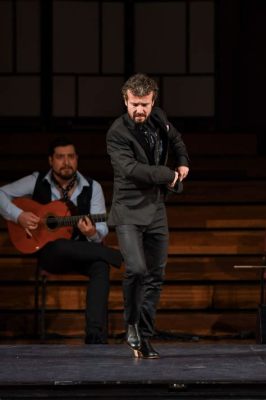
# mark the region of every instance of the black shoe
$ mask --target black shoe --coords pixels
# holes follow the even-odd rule
[[[137,350],[141,347],[141,340],[140,335],[138,329],[138,325],[136,324],[132,325],[128,325],[126,336],[126,341],[133,351],[133,352]]]
[[[160,358],[160,356],[158,352],[154,350],[148,338],[144,339],[146,338],[142,339],[142,340],[140,348],[135,351],[134,353],[134,357],[137,358],[152,359],[156,359]]]

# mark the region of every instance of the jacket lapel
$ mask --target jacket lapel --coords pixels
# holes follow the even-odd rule
[[[135,125],[133,121],[132,122],[126,113],[124,116],[124,120],[125,124],[131,133],[136,139],[144,150],[147,157],[151,165],[154,165],[154,161],[153,156],[150,150],[150,148],[142,132],[137,129],[135,129]]]

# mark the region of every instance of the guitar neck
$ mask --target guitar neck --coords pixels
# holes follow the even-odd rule
[[[76,226],[79,220],[88,217],[93,223],[102,222],[106,221],[108,215],[104,214],[87,214],[85,215],[65,216],[64,217],[58,216],[54,216],[48,217],[46,222],[48,226],[51,225],[56,225],[57,227],[70,226]]]

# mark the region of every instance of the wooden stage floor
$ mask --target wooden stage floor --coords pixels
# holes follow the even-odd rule
[[[117,345],[0,345],[0,399],[80,399],[143,399],[147,398],[164,399],[266,399],[266,346],[243,344],[238,345],[192,344],[159,344],[155,346],[161,354],[161,359],[155,360],[133,359],[129,348],[123,344]]]

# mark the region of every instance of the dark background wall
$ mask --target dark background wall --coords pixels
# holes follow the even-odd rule
[[[224,0],[136,1],[32,0],[0,0],[0,127],[30,128],[34,125],[47,129],[58,127],[84,126],[108,121],[121,112],[120,88],[125,78],[138,71],[146,72],[158,80],[161,89],[160,104],[172,118],[178,119],[182,130],[230,130],[234,129],[264,131],[266,124],[266,115],[264,111],[266,52],[264,44],[266,5],[263,0]]]

